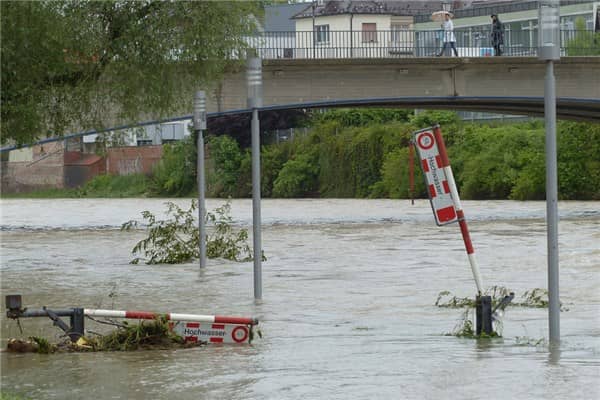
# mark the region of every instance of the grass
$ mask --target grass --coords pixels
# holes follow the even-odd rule
[[[2,193],[1,197],[6,199],[15,198],[49,199],[60,198],[115,198],[138,197],[147,197],[149,193],[150,178],[142,174],[133,174],[124,176],[104,175],[97,176],[80,188],[50,189],[40,190],[24,193]]]
[[[0,400],[25,400],[30,398],[18,394],[2,392],[1,394],[0,392]]]

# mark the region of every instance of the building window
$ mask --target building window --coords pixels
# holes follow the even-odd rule
[[[316,25],[315,28],[315,39],[316,43],[324,43],[329,42],[329,34],[330,32],[329,25]]]
[[[377,32],[376,23],[363,23],[362,26],[362,42],[365,43],[373,43],[377,42]]]
[[[153,145],[152,140],[146,139],[138,139],[137,142],[137,146],[144,146]]]

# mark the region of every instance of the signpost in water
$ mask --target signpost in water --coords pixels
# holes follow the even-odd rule
[[[460,199],[439,125],[413,132],[413,140],[419,156],[421,169],[424,175],[427,190],[436,223],[440,226],[452,223],[458,222],[467,254],[478,292],[476,299],[476,334],[480,336],[482,332],[489,335],[493,334],[492,319],[492,301],[491,296],[482,296],[483,288],[481,278],[462,205]]]

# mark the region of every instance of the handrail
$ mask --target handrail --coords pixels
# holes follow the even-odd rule
[[[257,50],[258,55],[264,59],[334,59],[357,58],[416,58],[437,56],[441,50],[444,38],[443,30],[397,29],[399,30],[355,31],[340,30],[264,32],[259,35],[246,38],[248,45]],[[495,55],[490,26],[455,28],[454,33],[459,57],[482,57]],[[600,42],[599,35],[589,30],[563,29],[561,33],[561,56],[571,56],[600,55]],[[502,56],[537,57],[537,28],[529,30],[504,30],[502,52]]]

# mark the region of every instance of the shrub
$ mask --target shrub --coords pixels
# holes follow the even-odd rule
[[[301,154],[292,159],[288,160],[283,166],[274,182],[273,189],[273,195],[276,197],[284,197],[288,198],[297,197],[303,197],[314,192],[317,186],[317,179],[319,168],[314,157],[309,154]]]
[[[183,140],[170,144],[163,145],[163,154],[160,161],[154,169],[151,184],[151,189],[153,194],[179,197],[188,195],[194,191],[196,187],[196,168],[197,152],[193,137],[189,137]]]

